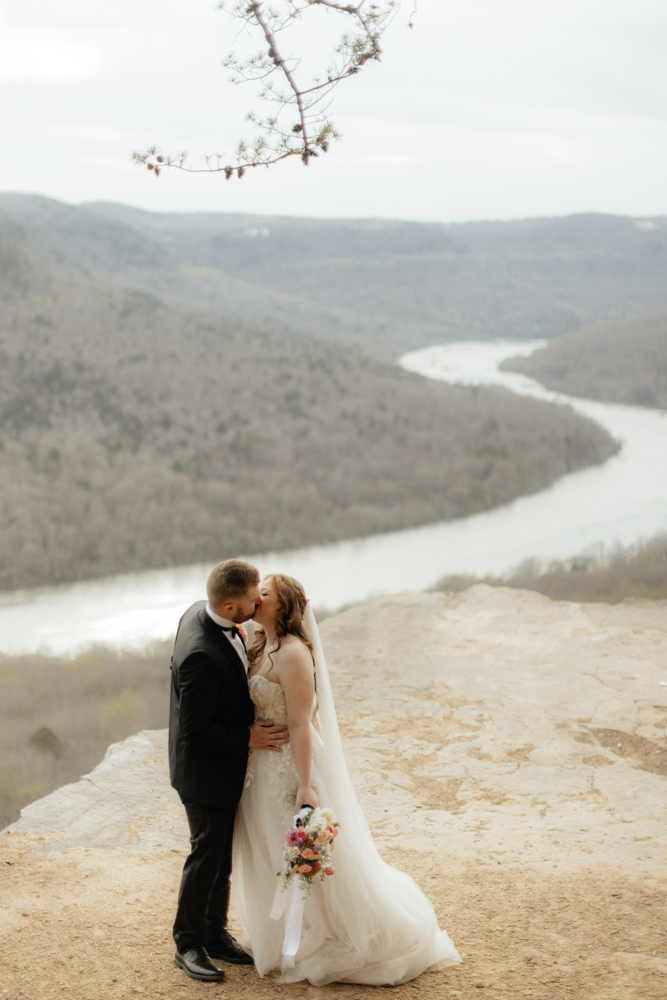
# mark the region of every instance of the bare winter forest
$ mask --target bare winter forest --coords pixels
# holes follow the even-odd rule
[[[529,560],[502,577],[447,576],[432,589],[448,592],[462,591],[477,583],[537,591],[556,600],[583,602],[600,602],[615,604],[628,598],[649,599],[667,599],[667,534],[662,534],[648,541],[624,548],[620,546],[609,551],[583,555],[565,560],[556,560],[545,566],[537,560]]]
[[[222,558],[236,553],[320,543],[470,514],[542,488],[568,471],[605,460],[617,447],[604,430],[569,409],[515,396],[502,390],[453,387],[430,382],[344,346],[235,313],[214,312],[125,285],[112,274],[108,234],[100,218],[41,199],[14,197],[7,202],[25,209],[30,218],[5,217],[2,227],[0,349],[0,508],[2,515],[0,587],[32,586],[116,572]],[[126,232],[117,259],[131,259]],[[319,327],[320,309],[310,307],[312,329]],[[136,254],[147,245],[136,231]]]

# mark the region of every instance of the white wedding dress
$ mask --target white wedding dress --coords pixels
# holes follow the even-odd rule
[[[313,763],[311,783],[318,792],[321,805],[330,808],[342,825],[333,856],[335,873],[323,882],[316,878],[305,904],[301,941],[293,968],[286,968],[281,952],[284,933],[283,921],[270,918],[282,867],[285,832],[293,825],[295,797],[299,782],[292,751],[251,751],[244,792],[238,808],[233,841],[233,903],[260,976],[275,973],[284,982],[308,981],[316,986],[339,982],[379,985],[405,983],[427,970],[439,970],[462,961],[446,932],[439,929],[433,906],[410,876],[387,865],[378,854],[345,765],[326,666],[314,618],[308,608],[305,621],[315,646],[319,731],[311,724]],[[273,719],[277,725],[286,723],[285,697],[281,685],[257,674],[248,681],[257,719]]]

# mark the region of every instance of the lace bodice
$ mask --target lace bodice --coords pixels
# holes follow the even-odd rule
[[[295,796],[298,785],[298,774],[290,745],[286,745],[280,753],[264,750],[250,750],[245,786],[249,787],[255,778],[258,768],[263,771],[269,782],[269,786],[285,817],[284,821],[288,822],[293,813]],[[286,725],[287,715],[285,696],[281,685],[257,674],[249,678],[249,692],[255,707],[255,720],[272,719],[278,725]]]
[[[287,712],[284,691],[280,684],[269,680],[260,674],[256,674],[249,679],[249,687],[250,695],[255,707],[255,720],[273,719],[276,724],[281,725],[287,724]]]
[[[270,681],[262,675],[257,674],[249,678],[249,688],[251,699],[255,707],[255,720],[273,719],[276,724],[284,726],[287,722],[287,713],[285,695],[282,687],[279,683]],[[315,720],[317,709],[317,698],[315,698],[311,712],[311,721]]]
[[[263,769],[288,821],[293,814],[294,800],[298,786],[298,774],[291,747],[288,743],[280,753],[263,750],[250,750],[245,787],[249,787],[255,777],[258,768]],[[279,683],[270,681],[259,673],[249,678],[249,692],[255,708],[255,720],[272,719],[276,725],[285,725],[287,721],[286,701],[283,689]],[[311,734],[313,749],[315,756],[323,750],[321,739],[311,722]],[[314,769],[312,781],[315,788],[316,777]],[[317,710],[314,703],[313,714]]]

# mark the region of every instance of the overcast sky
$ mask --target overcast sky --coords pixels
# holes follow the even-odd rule
[[[344,217],[368,216],[443,221],[513,218],[597,211],[644,216],[667,214],[667,0],[420,0],[414,31],[406,27],[412,0],[407,0],[384,41],[384,59],[338,87],[332,113],[345,138],[308,169],[295,160],[227,182],[218,175],[191,176],[166,172],[159,179],[129,164],[130,152],[154,142],[169,151],[187,148],[193,154],[220,149],[231,151],[239,137],[250,135],[242,114],[255,104],[253,86],[233,87],[220,63],[236,30],[211,0],[116,0],[110,5],[83,0],[3,0],[0,9],[0,75],[3,115],[0,190],[36,192],[72,202],[107,199],[155,210],[205,210]]]

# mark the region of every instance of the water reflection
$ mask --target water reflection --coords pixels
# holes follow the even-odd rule
[[[622,452],[602,466],[570,474],[548,489],[491,511],[454,521],[296,551],[249,556],[263,572],[279,569],[302,580],[315,606],[335,609],[377,594],[424,590],[443,575],[455,573],[503,573],[530,556],[546,559],[569,557],[597,544],[630,543],[667,528],[667,412],[572,399],[548,392],[526,377],[497,371],[498,363],[512,355],[529,353],[542,342],[461,342],[411,352],[400,359],[405,368],[425,376],[449,382],[501,384],[519,393],[567,403],[598,421],[623,443]],[[120,647],[139,646],[172,636],[181,611],[203,595],[210,563],[179,568],[130,574],[85,583],[0,594],[0,648],[6,653],[42,650],[64,654],[100,642]]]

